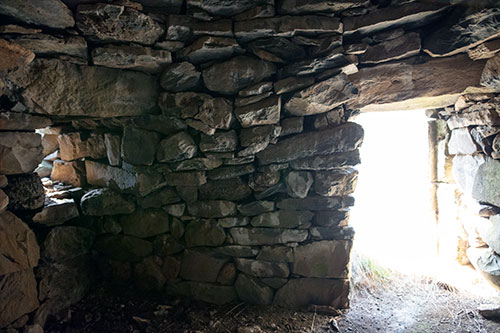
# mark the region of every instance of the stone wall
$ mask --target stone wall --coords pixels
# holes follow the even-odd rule
[[[354,233],[347,222],[356,182],[363,129],[349,119],[363,108],[408,100],[419,105],[448,106],[469,86],[478,86],[486,59],[498,52],[498,24],[500,11],[485,4],[472,8],[415,1],[378,1],[360,0],[303,2],[291,0],[204,1],[200,0],[156,0],[104,2],[59,0],[31,1],[7,0],[0,2],[1,27],[0,173],[7,176],[2,178],[0,240],[23,239],[23,245],[0,242],[0,326],[21,327],[28,322],[42,325],[48,317],[81,298],[92,283],[93,273],[115,282],[133,283],[141,290],[182,295],[218,304],[241,300],[256,304],[274,304],[295,309],[315,304],[347,308],[349,287],[349,257]],[[24,292],[26,304],[18,304],[6,290]],[[462,28],[475,21],[474,30]]]

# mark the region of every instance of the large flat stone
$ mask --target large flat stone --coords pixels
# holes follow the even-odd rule
[[[239,274],[237,279],[235,283],[235,288],[239,298],[242,300],[251,304],[260,305],[268,305],[272,303],[274,292],[271,288],[259,280],[248,276],[244,274]]]
[[[245,52],[239,45],[236,40],[232,38],[208,36],[204,36],[196,40],[182,51],[183,57],[195,64],[206,63],[213,60],[217,60],[219,61],[230,57],[234,54],[240,54]]]
[[[284,104],[284,109],[294,116],[304,116],[327,112],[344,103],[357,97],[357,90],[350,82],[345,74],[340,74],[321,82],[315,84],[305,89],[295,93],[289,101]]]
[[[500,125],[500,116],[497,110],[498,105],[494,102],[487,102],[485,103],[478,103],[473,105],[466,109],[460,111],[463,111],[458,114],[454,113],[448,118],[447,123],[448,127],[452,130],[459,128],[463,128],[471,126],[484,125]]]
[[[329,279],[307,278],[301,279],[292,279],[287,284],[277,291],[274,301],[278,306],[295,309],[302,308],[310,304],[321,305],[328,305],[337,308],[347,308],[349,305],[349,281],[342,279]]]
[[[42,210],[33,216],[32,220],[36,223],[49,226],[60,225],[74,218],[79,217],[78,207],[73,199],[57,199],[47,199]]]
[[[281,109],[281,100],[280,96],[275,95],[267,98],[256,103],[235,108],[235,113],[236,117],[243,127],[247,128],[252,126],[267,125],[278,124],[280,119]]]
[[[479,201],[491,204],[496,206],[500,206],[500,195],[498,188],[500,185],[500,162],[496,160],[489,160],[484,163],[480,165],[475,175],[472,187],[472,194],[473,198]]]
[[[210,1],[198,0],[188,0],[187,3],[188,9],[193,10],[203,10],[213,15],[218,16],[232,16],[244,12],[257,6],[261,4],[272,4],[274,1],[266,0],[247,0],[233,1],[229,2],[222,0],[214,0]]]
[[[0,71],[5,72],[11,71],[16,69],[20,67],[31,63],[35,59],[35,54],[31,51],[15,43],[13,43],[3,39],[0,39],[0,55],[2,60],[0,62]]]
[[[9,79],[19,86],[25,88],[22,93],[22,101],[33,112],[58,116],[88,116],[103,117],[136,116],[152,113],[157,107],[158,88],[155,77],[143,73],[132,71],[125,71],[94,66],[80,66],[58,60],[37,59],[31,65],[21,69],[9,75]],[[47,94],[47,86],[51,86],[51,93]],[[69,100],[67,96],[73,96]]]
[[[360,125],[353,123],[347,123],[336,127],[320,131],[305,133],[281,140],[277,144],[269,146],[263,151],[256,154],[260,164],[265,165],[273,163],[281,163],[312,156],[351,151],[356,149],[361,144],[364,133]]]
[[[420,53],[421,46],[420,35],[414,32],[413,33],[409,33],[397,38],[385,41],[367,48],[366,52],[358,56],[358,59],[361,64],[377,64],[394,60],[402,59],[417,55]]]
[[[350,253],[352,246],[352,241],[320,241],[304,245],[294,248],[294,260],[292,272],[295,274],[306,277],[321,278],[347,279],[349,276],[349,267]]]
[[[104,136],[101,134],[96,134],[92,133],[86,138],[79,132],[71,132],[73,133],[61,134],[58,136],[58,140],[61,160],[70,161],[86,157],[90,157],[96,159],[106,157],[106,147],[104,141]]]
[[[179,63],[175,63],[167,66],[162,74],[160,78],[160,83],[163,89],[173,92],[188,91],[195,88],[199,85],[201,73],[189,62],[181,62]]]
[[[22,35],[13,39],[13,41],[40,56],[50,56],[65,55],[76,58],[74,61],[86,64],[88,56],[87,43],[83,37],[75,36],[70,36],[58,37],[50,35],[38,33],[39,34],[27,35]]]
[[[206,183],[199,188],[199,196],[200,200],[229,200],[236,201],[241,200],[249,196],[252,192],[248,185],[239,178],[229,178],[231,179],[219,180],[211,180]]]
[[[37,266],[40,255],[39,247],[34,233],[28,226],[13,214],[9,212],[4,212],[0,214],[0,276],[29,269]]]
[[[44,128],[51,125],[52,121],[48,118],[43,116],[33,115],[18,112],[2,111],[0,114],[0,130],[8,130],[33,131],[37,129]]]
[[[488,40],[500,37],[500,33],[498,29],[500,22],[500,9],[496,8],[490,8],[471,14],[465,16],[467,13],[464,8],[456,8],[442,23],[437,29],[432,30],[430,34],[425,36],[423,45],[424,51],[433,56],[451,56],[463,52]]]
[[[29,24],[42,25],[52,28],[64,29],[74,26],[75,22],[72,14],[68,7],[61,1],[57,0],[5,0],[0,3],[0,14],[8,16]]]
[[[81,199],[81,207],[83,214],[93,216],[113,215],[120,214],[128,214],[135,211],[135,203],[124,196],[107,188],[100,189],[94,189],[86,193]]]
[[[353,166],[358,164],[361,162],[360,157],[359,150],[350,151],[341,153],[336,153],[328,155],[319,155],[311,157],[304,158],[292,161],[290,163],[291,168],[297,170],[330,170],[348,166]]]
[[[212,91],[224,94],[232,94],[236,93],[243,88],[258,82],[273,75],[276,71],[275,65],[271,63],[247,56],[237,56],[227,61],[213,65],[203,71],[203,79],[207,88]]]
[[[77,26],[87,38],[99,42],[132,42],[149,45],[154,44],[164,32],[165,28],[159,23],[152,18],[132,8],[118,5],[101,3],[97,4],[82,4],[77,7],[76,20]]]
[[[308,231],[306,230],[282,229],[274,228],[231,228],[230,233],[237,245],[268,245],[292,243],[301,242],[307,239],[308,235]]]
[[[353,193],[356,187],[358,176],[358,170],[352,168],[348,168],[336,171],[331,171],[315,172],[314,191],[318,194],[324,196],[343,196],[348,195]]]
[[[315,0],[311,1],[289,0],[282,0],[278,8],[278,12],[281,14],[286,14],[299,15],[307,13],[317,13],[321,12],[328,13],[337,13],[342,12],[346,10],[355,8],[366,7],[371,3],[367,0],[349,0],[333,1]]]
[[[362,111],[379,110],[398,110],[422,108],[434,106],[433,108],[448,106],[450,104],[449,99],[440,100],[436,97],[444,97],[455,94],[461,94],[468,86],[478,86],[484,65],[484,60],[472,61],[465,55],[458,55],[450,58],[428,59],[424,62],[414,62],[413,58],[397,63],[382,64],[374,67],[367,67],[360,69],[358,73],[349,76],[349,80],[359,91],[358,98],[347,104],[350,109],[362,109]]]
[[[234,215],[236,211],[236,206],[233,202],[224,200],[207,200],[205,201],[198,201],[194,203],[188,205],[188,211],[191,215],[199,217],[208,218],[212,218],[230,216]]]
[[[0,132],[0,173],[5,175],[32,172],[43,159],[41,140],[40,135],[36,133],[14,132]]]
[[[278,210],[280,211],[270,212],[264,213],[257,216],[253,217],[250,223],[255,227],[262,227],[285,228],[295,228],[304,229],[308,228],[311,224],[310,222],[314,215],[313,213],[306,211],[299,211]]]
[[[236,258],[236,266],[239,270],[248,275],[261,278],[272,277],[287,278],[290,273],[289,269],[288,264],[284,263],[243,258]]]
[[[141,129],[131,126],[126,126],[123,131],[123,135],[120,149],[123,160],[134,165],[152,165],[154,161],[157,147],[160,137],[158,133]]]

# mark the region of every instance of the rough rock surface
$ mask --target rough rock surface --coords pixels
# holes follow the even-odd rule
[[[480,83],[484,86],[488,88],[497,89],[495,90],[500,90],[500,54],[497,55],[488,60],[483,70]]]
[[[81,206],[83,214],[93,216],[111,215],[120,214],[127,214],[132,213],[135,209],[135,204],[122,195],[107,188],[95,189],[88,192],[81,198]]]
[[[244,274],[239,274],[235,284],[235,288],[239,298],[251,304],[262,305],[267,305],[272,303],[274,293],[272,289],[268,286],[262,282],[257,279],[248,276]]]
[[[351,249],[352,245],[352,241],[320,241],[297,247],[294,250],[294,260],[292,272],[301,276],[315,278],[328,278],[343,279],[348,278],[349,272],[348,267]]]
[[[12,17],[21,21],[31,24],[47,26],[51,28],[57,28],[62,29],[74,26],[75,22],[71,12],[64,3],[58,0],[35,0],[31,1],[23,0],[5,0],[0,3],[0,14]]]
[[[29,172],[33,171],[43,159],[41,140],[40,135],[35,133],[13,132],[2,132],[0,135],[0,173],[9,175]]]
[[[160,78],[160,83],[163,88],[168,91],[177,92],[184,91],[188,91],[198,86],[200,79],[201,73],[197,71],[195,67],[191,63],[187,62],[182,62],[180,63],[172,64],[166,67]]]
[[[31,210],[38,209],[44,205],[45,196],[45,192],[39,176],[34,173],[13,175],[8,177],[8,185],[3,190],[9,198],[9,209],[14,211]]]
[[[34,215],[32,219],[34,223],[38,223],[49,226],[61,225],[70,220],[79,216],[77,205],[73,199],[50,199],[48,198],[45,202],[42,210]]]

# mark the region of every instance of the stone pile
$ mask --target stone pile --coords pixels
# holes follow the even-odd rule
[[[10,206],[35,228],[43,251],[37,272],[40,307],[33,322],[42,325],[48,316],[79,299],[89,285],[89,251],[95,254],[101,276],[113,281],[136,285],[140,289],[183,295],[218,304],[241,300],[256,304],[276,304],[291,308],[304,308],[311,304],[348,307],[349,258],[354,230],[347,224],[357,179],[358,149],[363,139],[363,129],[349,119],[365,106],[414,98],[460,93],[469,85],[477,85],[485,64],[484,55],[496,53],[498,10],[490,7],[472,14],[458,6],[412,1],[375,5],[369,0],[322,1],[270,0],[221,1],[187,0],[152,1],[51,1],[1,0],[0,12],[6,23],[0,26],[0,55],[0,68],[4,73],[0,82],[0,120],[1,136],[0,173],[8,175],[9,184],[23,184],[27,189],[6,191]],[[451,43],[425,31],[437,28],[433,23],[454,31]],[[30,174],[42,160],[37,172],[51,188],[48,195],[26,195],[41,187],[39,177]],[[34,305],[0,323],[1,328],[34,309]],[[490,75],[484,74],[483,82],[498,83],[494,63]],[[476,22],[474,34],[458,28],[470,20]],[[30,273],[37,260],[25,267]],[[12,307],[10,298],[0,303]],[[448,15],[456,20],[442,20]]]

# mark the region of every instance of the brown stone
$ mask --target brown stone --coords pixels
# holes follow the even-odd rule
[[[293,91],[312,85],[315,81],[313,77],[290,77],[277,81],[274,85],[274,90],[277,95]]]
[[[38,55],[50,56],[65,55],[76,58],[76,61],[86,64],[88,56],[87,51],[87,43],[83,37],[75,36],[56,37],[51,35],[38,33],[31,35],[23,35],[12,39],[16,43]]]
[[[482,86],[483,86],[497,90],[500,90],[500,54],[496,55],[487,61],[482,73],[480,82]]]
[[[13,214],[9,212],[4,212],[0,214],[0,276],[29,269],[37,266],[40,255],[39,247],[34,233],[28,226]]]
[[[314,191],[318,194],[324,196],[342,196],[352,194],[354,191],[357,183],[358,175],[358,170],[351,168],[348,168],[336,171],[316,172],[314,182]]]
[[[86,193],[81,199],[81,206],[83,214],[93,216],[113,215],[120,214],[128,214],[135,211],[135,204],[124,196],[107,188],[101,189],[94,189]]]
[[[35,173],[26,174],[10,175],[8,178],[8,185],[3,189],[9,198],[9,209],[14,211],[19,210],[32,210],[40,208],[44,205],[45,195],[45,191],[39,176]]]
[[[84,186],[86,183],[86,178],[85,165],[83,161],[71,161],[55,160],[53,163],[53,168],[50,177],[53,180],[58,181],[78,187]]]
[[[160,78],[160,83],[163,89],[173,92],[188,91],[193,89],[197,87],[199,83],[201,74],[191,63],[187,62],[182,62],[178,63],[172,64],[166,67]]]
[[[6,0],[1,2],[0,7],[0,14],[12,17],[23,22],[31,24],[47,26],[53,28],[63,29],[73,27],[75,23],[71,12],[62,1],[56,0],[35,0],[31,1],[23,0]]]
[[[242,126],[246,128],[249,127],[261,125],[270,125],[279,123],[281,111],[281,97],[277,95],[274,95],[256,103],[236,108],[235,111],[236,118],[238,119]]]
[[[12,112],[6,111],[8,112],[0,112],[0,130],[11,130],[32,131],[49,126],[53,123],[49,118],[41,116],[36,115],[32,115],[25,113]]]
[[[106,157],[106,149],[103,135],[95,134],[92,133],[86,140],[79,132],[72,132],[74,133],[63,134],[59,135],[58,139],[60,150],[60,155],[63,160],[70,161],[85,157],[90,157],[96,159]]]
[[[362,64],[377,64],[389,61],[403,59],[419,54],[421,46],[419,33],[409,33],[397,38],[388,40],[372,46],[369,46],[365,52],[358,56],[359,62]]]
[[[74,218],[79,217],[78,209],[73,199],[47,199],[42,210],[36,214],[32,218],[33,222],[49,226],[60,225]]]
[[[41,140],[40,135],[35,133],[17,132],[0,132],[0,173],[8,175],[31,172],[36,168],[43,158]]]

